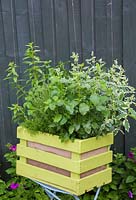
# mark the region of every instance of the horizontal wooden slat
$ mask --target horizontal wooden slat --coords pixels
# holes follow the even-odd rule
[[[62,175],[51,172],[48,171],[44,169],[40,169],[34,166],[31,166],[27,164],[25,164],[19,161],[17,161],[17,174],[20,175],[33,179],[37,180],[46,184],[48,184],[56,187],[67,191],[77,195],[80,195],[87,191],[91,190],[92,189],[96,186],[98,187],[107,183],[111,182],[111,168],[109,168],[107,169],[92,175],[81,179],[79,181],[68,177],[62,176]]]
[[[112,169],[110,168],[107,169],[102,171],[87,177],[81,179],[80,183],[79,188],[78,194],[80,195],[88,191],[89,191],[95,187],[99,187],[103,185],[111,182],[112,178]]]
[[[21,139],[25,139],[29,141],[37,142],[43,144],[52,146],[58,148],[70,151],[72,152],[81,153],[87,152],[98,148],[110,145],[113,143],[113,134],[111,133],[102,137],[100,137],[96,139],[96,137],[94,137],[87,139],[81,140],[77,139],[76,138],[74,142],[70,141],[66,142],[61,142],[61,141],[58,136],[49,134],[47,133],[43,134],[45,133],[31,131],[23,127],[18,127],[17,132],[17,137]]]
[[[19,175],[21,175],[29,178],[34,179],[39,181],[56,187],[62,189],[64,189],[69,192],[75,193],[78,189],[77,190],[78,183],[79,182],[71,178],[52,172],[49,171],[44,169],[39,169],[38,167],[27,165],[29,164],[25,164],[19,161],[17,161],[16,173]]]
[[[80,165],[80,173],[86,172],[86,171],[97,168],[98,167],[109,163],[112,162],[112,151],[111,151],[104,153],[88,158],[84,160],[81,160]]]
[[[49,145],[54,147],[78,153],[80,149],[80,145],[79,140],[75,140],[74,142],[70,141],[66,142],[61,142],[61,141],[58,136],[49,134],[48,133],[44,133],[31,131],[27,129],[22,127],[18,127],[17,130],[17,137],[21,139],[25,139],[26,140],[40,143],[45,145]]]
[[[22,145],[18,144],[17,147],[17,155],[19,155],[19,156],[28,158],[34,160],[51,165],[64,169],[71,171],[71,172],[80,173],[80,162],[71,160],[67,158],[62,157],[57,155],[46,152],[36,149],[30,148],[31,147],[26,147]]]
[[[93,149],[97,149],[101,147],[107,146],[113,144],[113,135],[114,134],[110,133],[107,135],[98,137],[98,138],[95,137],[84,140],[80,140],[81,145],[80,149],[80,153],[82,153],[93,150]]]

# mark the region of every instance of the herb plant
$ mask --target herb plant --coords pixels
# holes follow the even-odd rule
[[[23,61],[25,65],[24,73],[20,76],[17,71],[18,67],[15,63],[11,62],[7,70],[7,75],[6,79],[10,80],[10,81],[17,90],[17,103],[13,104],[10,108],[13,112],[13,118],[17,123],[35,131],[47,132],[52,134],[59,135],[62,141],[78,138],[83,139],[95,136],[100,136],[112,132],[115,134],[124,127],[126,131],[129,131],[129,126],[128,117],[136,118],[136,111],[131,107],[135,107],[135,96],[134,98],[135,89],[129,85],[122,66],[118,65],[116,59],[110,69],[106,69],[106,64],[101,59],[97,60],[95,56],[92,54],[90,59],[86,59],[84,63],[79,63],[79,58],[78,54],[72,53],[70,64],[70,70],[66,70],[65,63],[60,62],[55,66],[52,65],[51,61],[42,61],[38,55],[38,47],[34,46],[31,42],[27,47]]]

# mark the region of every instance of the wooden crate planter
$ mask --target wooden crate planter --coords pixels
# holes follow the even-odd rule
[[[18,127],[17,132],[17,137],[20,138],[20,144],[17,145],[17,154],[20,158],[17,162],[17,174],[33,179],[43,182],[43,183],[51,185],[77,195],[80,195],[94,188],[111,182],[112,170],[108,165],[112,160],[112,151],[110,151],[109,147],[113,142],[113,134],[111,133],[103,137],[99,137],[97,140],[95,137],[83,140],[76,139],[74,142],[61,143],[60,139],[56,135],[44,134],[39,132],[36,134],[32,134],[32,131],[22,127]]]

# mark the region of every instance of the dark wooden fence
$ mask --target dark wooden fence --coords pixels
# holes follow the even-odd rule
[[[41,56],[53,60],[54,63],[60,60],[68,60],[72,51],[78,52],[82,61],[83,59],[90,56],[90,52],[93,50],[99,59],[101,57],[106,61],[108,66],[112,63],[113,59],[118,59],[120,63],[124,65],[130,84],[136,87],[136,11],[136,0],[56,0],[0,0],[0,158],[3,162],[2,154],[6,151],[5,145],[9,142],[12,143],[16,143],[16,129],[14,124],[11,119],[11,114],[7,107],[13,103],[15,99],[14,93],[9,83],[3,80],[9,61],[13,60],[20,64],[25,50],[25,45],[31,41],[33,41],[41,48]],[[114,149],[119,152],[127,152],[130,147],[136,146],[136,135],[135,131],[136,123],[131,120],[131,129],[129,134],[123,135],[120,134],[115,140],[115,144]]]

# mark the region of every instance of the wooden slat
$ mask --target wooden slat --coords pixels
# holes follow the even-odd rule
[[[68,5],[68,9],[69,23],[69,39],[70,53],[70,55],[73,51],[79,54],[80,58],[80,61],[82,61],[82,38],[81,25],[82,27],[81,22],[81,5],[80,0],[69,0],[67,1]]]
[[[89,191],[95,187],[100,187],[100,186],[111,182],[112,178],[112,172],[111,168],[109,168],[107,169],[102,171],[85,178],[81,179],[79,187],[79,194],[83,194],[85,192]]]
[[[93,149],[97,149],[101,147],[107,146],[113,144],[113,134],[111,133],[107,135],[104,136],[106,137],[99,137],[96,139],[95,137],[88,139],[79,141],[81,142],[81,147],[80,152],[82,153],[93,150]]]
[[[44,54],[46,58],[47,59],[51,59],[53,62],[54,64],[56,61],[56,36],[55,21],[54,4],[54,0],[41,0],[41,9],[42,19],[43,35]]]
[[[112,162],[112,151],[108,151],[110,152],[103,153],[99,155],[94,156],[87,159],[81,161],[80,164],[80,172],[82,173],[88,171],[92,169],[94,169],[98,167],[109,163]]]
[[[32,41],[37,45],[40,47],[40,51],[43,58],[44,51],[43,36],[43,29],[42,25],[43,27],[42,20],[42,8],[41,1],[37,0],[30,0],[32,1],[28,1],[28,9],[29,19],[30,29],[31,41]]]
[[[82,33],[82,47],[83,55],[83,59],[88,58],[92,57],[91,56],[91,52],[95,50],[94,43],[95,41],[94,32],[95,34],[94,30],[95,26],[94,21],[94,4],[95,4],[94,0],[81,0],[81,17],[82,31],[81,29]]]
[[[95,149],[102,147],[107,146],[113,143],[113,135],[112,133],[107,135],[104,137],[99,137],[97,140],[95,137],[83,140],[78,140],[77,138],[74,142],[70,141],[66,142],[67,143],[61,142],[61,141],[58,136],[54,135],[41,133],[39,131],[39,134],[35,132],[34,132],[22,127],[18,127],[17,136],[18,138],[23,139],[30,141],[37,142],[37,141],[42,144],[53,146],[62,149],[67,150],[78,153],[82,153]],[[53,142],[50,142],[51,141]]]
[[[68,143],[61,142],[61,141],[58,136],[54,135],[46,134],[43,133],[42,135],[40,132],[36,134],[35,133],[35,132],[29,130],[22,127],[18,127],[17,136],[19,138],[24,139],[30,141],[37,142],[43,144],[52,146],[62,149],[70,151],[73,151],[78,153],[80,148],[80,144],[79,144],[78,140],[74,140],[76,141],[74,143],[70,141],[66,142]],[[52,139],[52,143],[50,142]]]
[[[56,61],[68,61],[69,59],[69,31],[68,18],[67,1],[68,0],[55,0],[54,3],[54,12],[55,22],[56,38]]]
[[[92,175],[88,177],[83,178],[79,181],[77,181],[74,179],[57,174],[43,169],[39,169],[39,168],[32,166],[28,166],[30,165],[22,163],[19,161],[17,161],[17,174],[25,176],[29,178],[37,180],[50,185],[55,186],[58,188],[68,191],[77,195],[80,195],[90,190],[94,187],[96,186],[100,186],[107,183],[111,182],[111,168],[107,169]]]
[[[70,159],[62,157],[63,156],[60,156],[39,150],[28,147],[26,147],[22,145],[18,145],[17,148],[17,155],[34,160],[41,162],[58,167],[64,169],[77,173],[80,173],[80,163],[78,161],[74,161]]]
[[[5,40],[4,27],[3,16],[2,5],[0,1],[0,28],[1,26],[0,31],[0,42],[1,46],[0,51],[0,57],[5,55]]]
[[[126,0],[124,0],[123,3],[123,55],[124,61],[123,59],[124,65],[129,82],[132,86],[136,88],[136,63],[135,59],[136,55],[136,19],[136,1],[130,0],[129,2]],[[132,147],[136,146],[136,135],[135,133],[136,121],[132,120],[130,120],[131,127],[128,135],[126,132],[125,137],[125,152],[127,153],[130,149]]]
[[[28,1],[26,0],[15,0],[15,4],[16,20],[16,24],[17,38],[16,38],[18,45],[18,53],[20,58],[21,58],[25,55],[24,54],[26,47],[25,45],[29,43],[30,41],[31,43],[30,32],[29,22],[28,13]],[[22,60],[21,61],[22,63]]]
[[[96,54],[98,58],[104,58],[102,59],[106,60],[107,46],[107,10],[106,6],[107,4],[107,0],[95,0],[94,3],[94,8],[95,22],[94,20],[95,26],[95,54]]]
[[[30,179],[35,179],[48,184],[52,183],[51,185],[57,186],[57,188],[65,189],[67,191],[73,192],[77,191],[77,181],[68,177],[66,177],[62,175],[52,172],[49,171],[44,169],[39,169],[38,167],[27,165],[29,164],[25,164],[19,161],[17,161],[17,174],[22,175],[28,177],[32,178]]]

